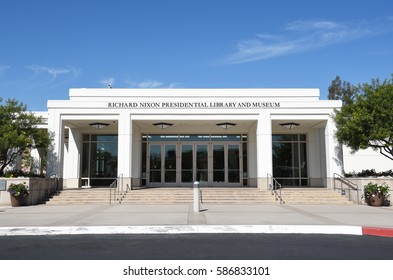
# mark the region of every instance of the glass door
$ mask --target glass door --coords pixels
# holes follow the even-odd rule
[[[193,183],[194,181],[194,169],[193,171],[194,162],[193,145],[191,144],[183,144],[181,147],[181,184],[184,185],[184,184],[189,185]]]
[[[212,144],[212,163],[213,167],[212,174],[212,179],[211,181],[213,186],[241,186],[241,179],[240,144]]]
[[[240,183],[240,148],[239,144],[228,144],[227,154],[228,174],[228,183]]]
[[[176,177],[177,171],[177,161],[176,144],[166,144],[164,145],[165,149],[164,160],[165,164],[164,165],[164,183],[167,184],[175,185],[177,180],[177,175]]]
[[[208,166],[208,145],[206,144],[197,144],[196,147],[196,180],[199,181],[201,186],[205,186],[208,185],[209,181],[208,174],[209,169]]]
[[[161,173],[162,161],[162,151],[161,144],[151,144],[150,146],[149,159],[149,165],[150,169],[149,176],[149,182],[152,183],[161,183],[162,171]]]
[[[213,184],[221,184],[225,183],[225,145],[223,144],[213,144],[212,158],[213,162],[213,176],[212,180]]]

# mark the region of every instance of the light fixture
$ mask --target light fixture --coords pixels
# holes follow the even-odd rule
[[[153,125],[159,128],[164,129],[165,129],[173,125],[172,123],[158,122],[160,123],[154,123]]]
[[[286,123],[282,123],[280,124],[281,126],[286,128],[289,129],[293,129],[291,128],[296,127],[300,125],[301,124],[293,122],[290,122]]]
[[[101,129],[110,125],[107,123],[96,122],[94,123],[93,123],[88,124],[92,127],[99,129]]]
[[[221,123],[215,124],[218,126],[224,129],[228,129],[237,125],[238,124],[227,122],[223,122],[225,123]]]

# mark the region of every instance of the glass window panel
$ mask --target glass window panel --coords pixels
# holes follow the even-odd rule
[[[206,170],[198,170],[197,172],[197,176],[196,180],[200,182],[207,182],[208,180],[208,171]]]
[[[206,145],[197,145],[197,149],[196,160],[197,169],[208,169],[208,146]]]
[[[176,182],[176,171],[166,171],[165,174],[165,182],[168,183],[172,183]]]
[[[298,135],[282,134],[276,134],[272,135],[272,141],[278,141],[293,142],[298,141]]]
[[[225,182],[225,175],[224,171],[213,171],[213,179],[214,183],[220,183]]]
[[[243,177],[246,178],[248,177],[248,165],[247,148],[247,143],[243,143],[242,145],[243,161]]]
[[[272,149],[273,163],[273,175],[275,178],[279,178],[284,186],[307,186],[309,180],[301,178],[307,178],[308,174],[307,165],[307,149],[306,134],[300,134],[298,135],[273,135]]]
[[[165,169],[176,169],[176,145],[165,145]]]
[[[240,181],[240,173],[237,169],[237,171],[229,171],[228,174],[228,182],[231,183],[239,183]]]
[[[149,141],[161,141],[159,142],[166,141],[172,141],[177,142],[178,140],[178,135],[149,135]]]
[[[151,170],[158,169],[160,170],[161,168],[161,145],[150,145],[150,168]]]
[[[147,162],[147,143],[142,143],[142,160],[141,158],[142,164],[142,176],[140,177],[145,178],[146,178]]]
[[[104,142],[117,142],[118,140],[118,136],[116,135],[97,135],[96,140],[96,141],[101,142],[101,141]]]
[[[150,171],[150,182],[155,183],[161,183],[161,171]]]
[[[277,143],[273,142],[273,168],[274,166],[273,173],[273,177],[298,177],[299,175],[298,149],[298,143]]]
[[[241,135],[211,135],[211,141],[240,141],[241,139]]]
[[[214,145],[213,148],[213,169],[224,169],[225,163],[224,145]]]
[[[191,145],[182,145],[182,169],[192,169],[193,167],[193,146]]]
[[[307,158],[306,143],[300,143],[300,176],[303,177],[308,177],[307,164]]]
[[[224,171],[225,165],[225,158],[224,145],[213,145],[213,181],[216,182],[225,182],[225,169]]]
[[[82,161],[82,177],[89,177],[89,143],[83,143]]]
[[[231,169],[239,169],[240,162],[239,153],[239,145],[228,145],[228,168]]]
[[[193,182],[193,172],[191,171],[182,171],[182,182]]]
[[[180,135],[179,137],[179,141],[209,141],[210,137],[210,135]]]
[[[83,137],[83,141],[89,141],[90,137],[90,135],[88,134],[84,134]]]

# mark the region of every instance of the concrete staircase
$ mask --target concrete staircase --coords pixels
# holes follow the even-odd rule
[[[270,191],[263,190],[259,190],[255,188],[202,188],[202,203],[205,204],[269,204],[280,204],[274,198]],[[111,200],[113,205],[120,204],[181,204],[186,204],[193,203],[193,188],[142,188],[130,191],[120,200],[115,201]],[[287,204],[343,205],[348,204],[354,204],[344,197],[334,191],[323,188],[282,188],[282,197],[286,205]],[[109,204],[109,188],[92,188],[90,189],[69,189],[63,190],[48,200],[45,204],[52,205],[83,204]]]
[[[45,202],[48,205],[56,205],[79,204],[109,204],[109,188],[80,188],[76,189],[67,189],[60,191],[54,195]]]
[[[272,204],[277,203],[269,191],[261,191],[255,188],[202,188],[201,191],[203,204],[215,203],[218,204]],[[168,204],[189,203],[193,203],[193,188],[173,188],[169,189],[165,188],[149,188],[147,189],[133,190],[127,194],[121,203],[124,204]]]
[[[299,204],[316,205],[349,205],[354,204],[346,198],[340,194],[332,190],[324,188],[282,188],[282,197],[285,203],[289,205]]]

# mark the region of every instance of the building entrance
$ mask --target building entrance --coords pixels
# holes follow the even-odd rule
[[[179,137],[178,140],[186,140],[184,141],[170,141],[162,142],[154,141],[154,137],[149,139],[145,144],[144,155],[146,172],[141,174],[146,174],[146,186],[152,186],[185,187],[192,186],[195,181],[199,181],[201,186],[209,187],[226,186],[236,186],[238,187],[243,185],[243,164],[242,159],[243,151],[243,147],[240,135],[236,137],[225,135],[226,137],[221,135],[213,140],[210,136],[200,137],[199,141],[186,141],[190,138]],[[166,136],[165,140],[170,140]]]

